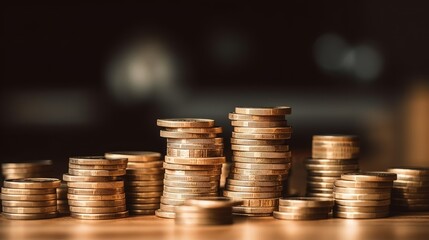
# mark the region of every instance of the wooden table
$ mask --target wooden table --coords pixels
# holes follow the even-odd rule
[[[244,239],[248,240],[259,239],[288,239],[292,240],[303,239],[331,240],[338,239],[344,240],[397,239],[405,240],[412,239],[429,239],[429,212],[425,212],[391,217],[387,218],[367,220],[353,220],[333,218],[333,219],[309,221],[289,221],[277,220],[271,217],[254,218],[236,217],[234,225],[218,226],[195,226],[187,227],[175,225],[173,220],[158,218],[154,216],[140,216],[114,220],[105,220],[95,221],[79,220],[68,217],[63,217],[54,219],[25,221],[10,220],[0,217],[0,240],[38,239],[49,240],[76,239],[80,240],[87,239],[122,239],[183,239],[192,240],[211,239],[215,240],[224,239]]]

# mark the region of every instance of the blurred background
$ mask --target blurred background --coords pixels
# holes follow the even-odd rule
[[[287,105],[292,107],[293,113],[288,120],[294,129],[292,148],[295,154],[298,175],[304,172],[301,159],[310,156],[312,135],[334,133],[355,134],[360,137],[362,150],[361,165],[364,170],[383,169],[392,166],[429,166],[429,18],[427,1],[332,1],[261,1],[252,3],[247,1],[150,1],[105,3],[49,2],[44,1],[4,3],[1,9],[3,23],[2,28],[3,73],[0,95],[1,162],[25,162],[52,158],[57,176],[67,171],[67,157],[81,155],[100,155],[107,151],[124,150],[150,150],[164,152],[165,144],[156,125],[156,118],[187,117],[213,118],[226,129],[224,135],[227,143],[232,130],[227,115],[236,106],[264,106]]]

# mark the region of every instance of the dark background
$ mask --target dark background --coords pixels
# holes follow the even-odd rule
[[[288,105],[294,109],[289,121],[294,128],[292,148],[303,156],[309,153],[313,134],[333,133],[358,134],[362,139],[363,169],[382,168],[397,164],[428,165],[429,122],[429,46],[429,3],[425,1],[338,1],[329,1],[174,1],[157,1],[93,3],[61,2],[18,2],[2,4],[2,30],[3,74],[0,91],[1,162],[18,162],[48,159],[55,160],[57,173],[66,172],[67,157],[79,155],[96,155],[115,150],[150,150],[164,152],[165,144],[156,125],[156,118],[183,117],[213,118],[225,129],[224,138],[229,139],[231,129],[227,115],[236,106],[263,106]],[[137,71],[131,78],[127,71]]]

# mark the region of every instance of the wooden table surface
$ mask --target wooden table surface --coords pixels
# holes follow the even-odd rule
[[[174,220],[158,218],[154,216],[139,216],[113,220],[88,221],[75,219],[68,217],[61,217],[56,219],[24,221],[10,220],[0,217],[0,240],[34,239],[54,240],[71,239],[122,239],[185,239],[189,240],[198,239],[212,239],[216,240],[223,239],[244,239],[248,240],[259,239],[288,239],[293,240],[300,239],[335,240],[333,239],[349,240],[360,239],[364,240],[375,239],[399,239],[403,240],[416,239],[429,239],[429,212],[390,217],[381,219],[355,220],[333,218],[325,220],[305,221],[291,221],[277,220],[271,217],[252,218],[236,217],[233,225],[219,226],[175,226]]]

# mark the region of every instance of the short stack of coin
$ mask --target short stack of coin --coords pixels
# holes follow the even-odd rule
[[[114,152],[106,153],[105,157],[110,159],[115,158],[127,158],[128,161],[125,178],[125,189],[127,204],[127,208],[130,214],[139,215],[154,215],[156,210],[160,208],[160,198],[162,194],[163,186],[163,179],[164,175],[163,164],[160,153],[144,151],[129,151],[127,152]]]
[[[126,203],[124,189],[124,182],[121,177],[126,174],[127,158],[115,159],[108,159],[101,156],[94,157],[73,157],[69,159],[69,173],[63,175],[63,180],[67,182],[68,190],[68,203],[70,207],[71,216],[75,218],[92,220],[121,218],[129,215],[126,209]]]
[[[13,179],[30,178],[34,178],[49,177],[53,174],[51,173],[52,167],[52,160],[43,160],[41,161],[30,162],[24,163],[4,163],[1,165],[2,169],[2,174],[5,179]]]
[[[397,174],[397,180],[395,180],[393,184],[392,195],[392,209],[396,211],[429,211],[429,168],[420,168],[414,167],[412,168],[392,168],[388,169],[388,172],[392,172]]]
[[[306,167],[308,172],[307,181],[307,196],[332,198],[334,183],[335,180],[339,179],[342,174],[347,173],[355,172],[359,171],[358,159],[359,151],[359,144],[357,136],[343,135],[314,135],[312,143],[312,158],[306,160]]]
[[[234,129],[231,140],[231,148],[233,151],[233,162],[223,195],[238,200],[243,200],[243,205],[233,207],[233,213],[237,215],[248,216],[269,216],[278,207],[278,198],[281,197],[284,183],[287,179],[288,173],[291,166],[291,153],[287,140],[291,138],[292,129],[288,124],[285,115],[291,114],[291,107],[258,108],[236,107],[235,112],[229,114],[229,118]]]
[[[161,137],[167,138],[167,153],[165,157],[164,167],[165,171],[163,196],[161,198],[161,202],[160,209],[155,213],[158,217],[171,218],[175,218],[175,206],[182,205],[186,199],[208,196],[218,196],[218,191],[222,165],[225,161],[223,154],[223,139],[218,137],[218,134],[222,132],[222,128],[214,126],[214,120],[208,119],[188,119],[158,119],[157,125],[164,128],[160,133]]]
[[[331,217],[332,211],[332,207],[334,206],[334,202],[332,198],[303,197],[296,197],[292,198],[283,198],[279,199],[279,207],[278,211],[273,211],[273,217],[277,219],[286,220],[306,220],[325,219]]]
[[[185,201],[184,205],[176,206],[175,211],[176,215],[175,222],[178,225],[224,225],[233,223],[232,208],[234,206],[241,204],[241,202],[232,200],[228,198],[220,197],[206,197],[202,198],[189,199]]]
[[[60,186],[60,180],[52,178],[25,178],[21,179],[13,179],[5,180],[1,195],[2,203],[3,216],[9,219],[25,220],[42,219],[58,217],[57,216],[56,188]]]
[[[393,184],[393,182],[396,178],[396,174],[387,172],[361,172],[359,173],[347,173],[342,175],[340,180],[335,180],[334,195],[335,204],[334,215],[341,218],[360,219],[367,218],[380,218],[389,216],[389,211],[391,199],[391,191]]]
[[[62,182],[60,186],[58,187],[56,191],[57,197],[57,209],[59,214],[64,215],[69,215],[70,213],[67,196],[68,190],[67,183],[63,182]]]

